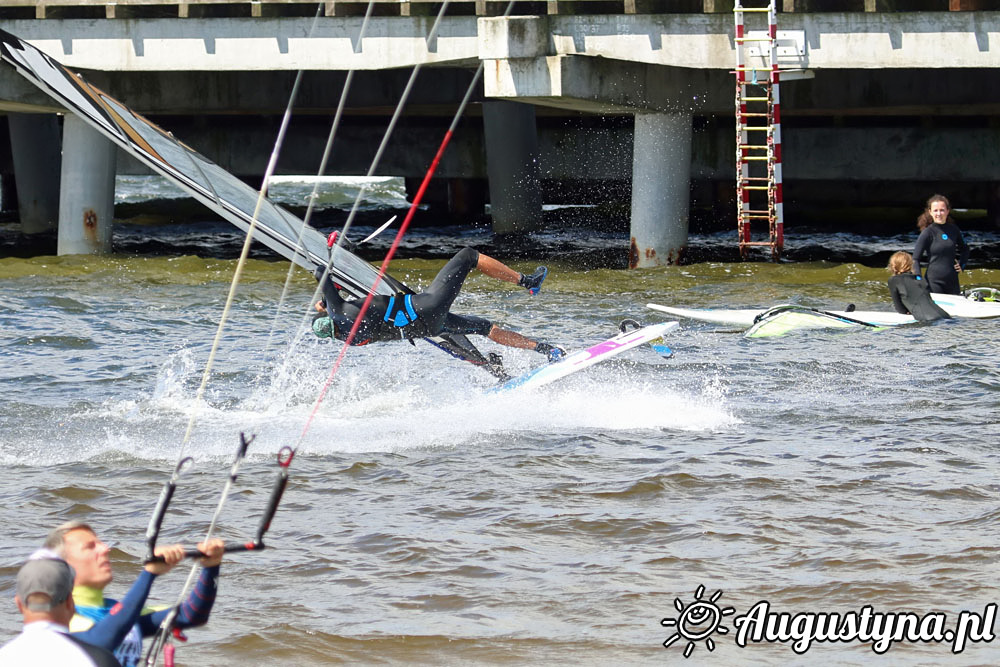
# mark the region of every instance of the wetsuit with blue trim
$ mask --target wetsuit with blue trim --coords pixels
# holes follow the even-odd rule
[[[932,321],[950,318],[950,315],[933,301],[925,281],[919,276],[909,273],[903,273],[889,277],[888,284],[896,312],[903,314],[910,314],[918,321]]]
[[[136,667],[142,660],[142,639],[155,633],[170,609],[154,610],[143,606],[156,576],[144,570],[121,601],[103,597],[103,592],[99,589],[87,586],[75,586],[73,593],[77,613],[70,622],[70,631],[74,637],[93,645],[100,646],[112,651],[124,667]],[[174,626],[179,629],[204,625],[207,621],[215,600],[220,566],[203,568],[197,583],[186,601],[182,604]]]
[[[451,313],[450,309],[469,273],[479,262],[479,252],[467,246],[450,259],[440,271],[426,290],[415,294],[378,295],[374,297],[351,344],[363,345],[371,342],[420,338],[442,334],[472,334],[488,336],[493,326],[492,322],[480,317]],[[334,337],[345,341],[360,311],[365,299],[344,299],[331,278],[327,276],[322,285],[326,314],[318,315],[314,320],[314,328],[326,318],[334,325]],[[322,276],[323,266],[315,271],[318,279]]]
[[[921,262],[925,253],[927,253],[925,279],[930,292],[948,294],[961,294],[958,273],[955,268],[956,256],[963,271],[969,258],[969,249],[959,228],[952,221],[941,224],[931,223],[922,231],[915,244],[913,254],[914,274],[921,275]]]

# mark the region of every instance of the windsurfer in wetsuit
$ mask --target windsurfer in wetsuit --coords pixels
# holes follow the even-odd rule
[[[561,347],[535,341],[513,331],[500,328],[485,318],[451,313],[450,308],[470,271],[475,268],[487,276],[524,287],[532,294],[536,294],[547,275],[547,268],[539,267],[534,274],[522,274],[470,247],[465,247],[450,259],[440,271],[426,290],[413,294],[378,295],[374,297],[351,344],[362,345],[377,341],[408,340],[444,334],[473,334],[485,336],[502,345],[537,351],[555,362],[566,353]],[[363,304],[364,299],[344,299],[328,274],[321,286],[324,299],[316,304],[317,312],[312,327],[316,336],[346,339]],[[321,281],[325,267],[317,267],[315,274]]]
[[[949,314],[933,301],[926,283],[920,276],[913,273],[913,260],[909,253],[903,252],[896,252],[890,258],[887,269],[893,274],[889,279],[888,284],[896,311],[903,314],[910,314],[918,321],[932,321],[950,318]]]
[[[969,249],[960,230],[950,215],[950,204],[947,198],[941,195],[934,195],[928,200],[926,209],[918,219],[918,227],[922,230],[914,247],[913,257],[915,274],[921,275],[921,262],[925,252],[927,256],[925,279],[930,292],[948,294],[961,294],[958,273],[964,269],[969,257]]]

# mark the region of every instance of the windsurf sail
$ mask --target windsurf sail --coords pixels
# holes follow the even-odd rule
[[[748,338],[754,338],[778,336],[797,330],[806,329],[864,327],[878,331],[882,326],[831,312],[795,305],[781,305],[769,309],[759,314],[752,325],[743,335]]]
[[[245,232],[250,230],[259,197],[259,192],[180,141],[172,135],[65,67],[53,58],[8,32],[0,30],[0,59],[10,64],[24,77],[142,163],[169,179],[224,219]],[[309,271],[328,263],[328,248],[323,234],[283,208],[265,199],[259,208],[254,239]],[[375,287],[375,294],[391,295],[398,292],[413,293],[408,287],[387,274],[378,282],[379,270],[342,247],[337,250],[330,273],[338,284],[355,297],[363,298]],[[444,335],[426,339],[454,356],[483,367],[501,379],[507,378],[500,365],[482,355],[465,336]]]

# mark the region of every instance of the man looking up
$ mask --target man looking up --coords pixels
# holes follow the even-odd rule
[[[86,523],[71,521],[54,528],[46,539],[45,546],[63,557],[76,571],[73,593],[76,603],[76,613],[70,624],[70,631],[85,641],[111,649],[124,667],[135,667],[142,660],[142,639],[155,633],[160,624],[169,612],[169,608],[158,610],[142,608],[155,576],[164,573],[185,557],[183,545],[158,548],[155,553],[164,558],[164,562],[148,563],[122,602],[104,597],[103,590],[113,579],[109,556],[110,547],[99,539],[93,529]],[[178,630],[206,624],[215,599],[220,565],[224,550],[224,543],[216,538],[198,545],[199,550],[206,555],[201,561],[203,568],[197,583],[187,600],[182,604],[174,624]]]

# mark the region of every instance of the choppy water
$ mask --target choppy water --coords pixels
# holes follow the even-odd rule
[[[699,638],[686,662],[683,641],[664,649],[676,601],[693,602],[699,586],[741,615],[762,599],[779,612],[940,611],[949,618],[1000,601],[997,454],[1000,439],[1000,322],[966,320],[878,332],[815,332],[752,342],[712,326],[685,323],[670,336],[676,358],[665,362],[643,349],[534,393],[483,396],[491,377],[426,345],[387,344],[351,350],[292,464],[292,481],[267,540],[273,550],[228,558],[211,622],[177,650],[181,665],[387,663],[842,664],[997,664],[1000,641],[977,644],[954,656],[947,643],[901,643],[879,658],[862,642],[816,645],[800,657],[786,644],[736,645],[732,635],[714,634],[714,652]],[[91,520],[115,546],[113,595],[122,593],[137,571],[148,514],[176,460],[235,262],[229,259],[121,256],[0,258],[0,461],[8,471],[0,480],[0,596],[10,600],[17,566],[52,526],[68,518]],[[242,430],[258,436],[219,528],[223,537],[240,542],[251,535],[270,488],[276,451],[301,433],[338,347],[295,334],[315,281],[297,271],[287,312],[274,321],[286,264],[251,259],[187,452],[197,463],[182,481],[163,539],[195,542],[204,533]],[[828,307],[886,308],[885,271],[855,263],[708,263],[639,272],[583,268],[570,257],[548,260],[552,275],[538,297],[472,277],[455,310],[484,315],[530,335],[575,347],[609,336],[622,317],[656,318],[643,304],[762,306],[789,301]],[[393,273],[415,286],[426,285],[442,261],[410,258],[397,263]],[[181,570],[157,581],[152,596],[170,603],[184,580]],[[0,605],[0,638],[14,635],[20,621],[12,604]],[[540,360],[534,353],[502,350],[509,366],[524,370]],[[1000,269],[975,268],[967,283],[1000,285]],[[445,232],[440,247],[482,239],[474,232]],[[585,248],[593,238],[565,233],[564,242]],[[513,261],[531,270],[538,256]],[[413,241],[433,245],[429,230]]]

